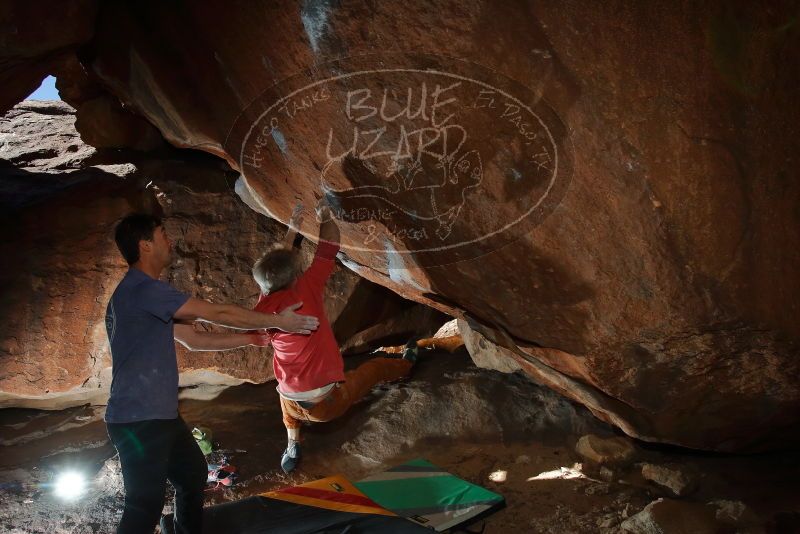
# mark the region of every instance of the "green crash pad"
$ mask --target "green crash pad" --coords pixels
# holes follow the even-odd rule
[[[450,474],[424,459],[417,459],[368,477],[353,484],[362,492],[375,502],[387,509],[427,527],[441,532],[502,508],[506,502],[502,496]]]

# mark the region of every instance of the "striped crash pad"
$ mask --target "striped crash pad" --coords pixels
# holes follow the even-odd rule
[[[355,487],[372,500],[387,509],[427,527],[441,532],[502,508],[506,504],[503,497],[484,488],[459,478],[422,459],[417,459],[374,475],[355,483]]]
[[[365,495],[343,476],[337,475],[298,486],[289,487],[247,498],[203,508],[203,534],[341,534],[381,534],[386,533],[409,534],[425,534],[431,531],[392,512],[377,504]],[[162,533],[174,534],[173,514],[169,514],[161,519]]]

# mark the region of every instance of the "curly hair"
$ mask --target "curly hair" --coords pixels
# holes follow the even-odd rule
[[[266,294],[286,288],[294,281],[298,274],[300,263],[297,251],[280,247],[267,252],[254,264],[252,271],[253,277],[261,289],[262,293]]]

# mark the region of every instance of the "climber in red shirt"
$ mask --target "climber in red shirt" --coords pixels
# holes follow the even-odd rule
[[[287,304],[302,302],[302,307],[294,311],[301,314],[319,317],[319,328],[307,336],[274,331],[268,332],[274,349],[273,365],[284,421],[288,435],[288,445],[282,456],[281,465],[286,474],[295,468],[300,458],[300,429],[302,422],[326,422],[341,416],[376,384],[401,378],[407,375],[416,360],[417,348],[415,340],[408,343],[401,357],[387,354],[371,359],[352,371],[345,373],[343,360],[329,322],[325,314],[323,298],[325,285],[334,268],[336,255],[339,250],[340,231],[324,198],[315,210],[320,224],[318,245],[312,264],[302,273],[299,268],[299,254],[291,245],[302,220],[302,206],[295,207],[286,238],[281,246],[266,253],[253,267],[253,275],[261,290],[261,296],[254,310],[265,313],[274,313],[285,308]]]

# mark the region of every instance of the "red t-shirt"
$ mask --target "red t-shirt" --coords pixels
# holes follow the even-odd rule
[[[344,381],[344,366],[342,357],[329,322],[325,314],[323,303],[323,294],[325,285],[335,266],[335,256],[339,249],[338,244],[319,242],[313,262],[309,268],[289,287],[260,297],[255,310],[264,313],[276,313],[293,304],[302,301],[303,305],[295,313],[319,317],[319,328],[309,335],[293,334],[275,330],[268,330],[274,350],[273,367],[281,391],[289,393],[310,391],[334,382]]]

